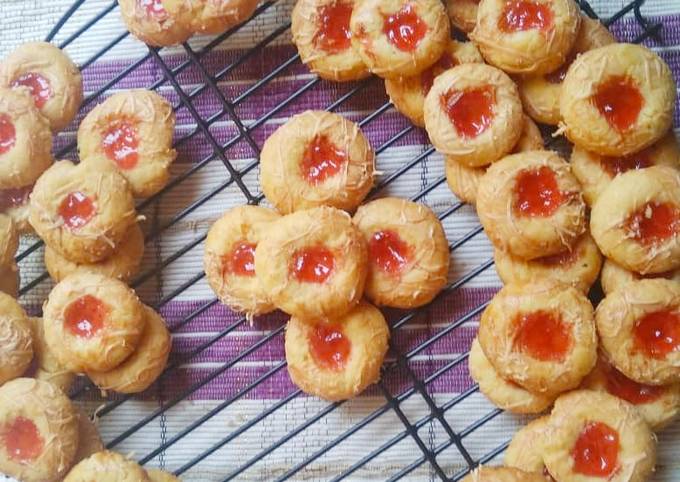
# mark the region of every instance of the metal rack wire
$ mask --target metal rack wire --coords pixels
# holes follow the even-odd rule
[[[263,196],[251,190],[244,178],[257,167],[260,146],[253,132],[285,109],[293,108],[301,97],[321,81],[318,77],[307,81],[266,113],[251,122],[244,122],[238,113],[238,108],[300,61],[298,55],[292,55],[233,98],[228,98],[217,84],[287,32],[291,24],[285,22],[267,34],[254,46],[214,73],[206,66],[205,57],[239,31],[240,26],[224,33],[197,50],[185,42],[181,61],[174,66],[162,50],[150,48],[146,54],[124,67],[86,97],[82,109],[89,109],[101,95],[121,82],[147,62],[151,62],[163,75],[150,85],[137,85],[155,90],[162,85],[170,86],[179,98],[174,110],[186,109],[197,126],[176,141],[177,147],[200,135],[213,152],[195,161],[158,194],[140,203],[139,210],[153,207],[216,158],[223,163],[227,174],[225,180],[162,223],[155,222],[145,238],[148,244],[227,188],[235,187],[243,194],[245,203],[258,204]],[[390,480],[402,479],[424,464],[429,464],[433,479],[459,480],[475,466],[493,459],[505,449],[506,443],[501,444],[481,456],[472,455],[465,444],[466,438],[500,414],[501,410],[493,410],[462,429],[454,429],[445,415],[478,390],[474,384],[443,403],[436,401],[429,389],[439,378],[461,367],[467,358],[467,352],[452,358],[424,377],[416,373],[410,361],[479,315],[488,302],[482,302],[440,330],[404,350],[392,346],[390,360],[384,368],[383,380],[377,384],[377,393],[384,398],[384,403],[324,445],[272,478],[283,480],[296,476],[334,447],[348,440],[386,413],[393,412],[403,425],[403,430],[334,475],[334,481],[348,478],[392,447],[410,438],[420,450],[413,461],[401,467],[390,476]],[[284,326],[280,324],[171,399],[164,401],[152,412],[132,424],[106,444],[114,448],[261,348],[283,334]],[[186,437],[285,368],[285,360],[278,360],[262,374],[250,380],[239,390],[165,440],[153,450],[137,457],[141,464],[149,462]],[[241,435],[301,395],[300,390],[294,390],[222,437],[213,441],[210,447],[174,470],[177,475],[183,474],[226,445],[238,442]],[[278,449],[344,404],[340,402],[329,404],[250,458],[240,460],[219,476],[221,480],[234,480],[268,454]],[[136,287],[155,277],[162,277],[165,268],[204,241],[207,233],[202,233],[166,258],[160,257],[131,283]],[[239,317],[211,338],[171,362],[163,376],[171,374],[184,363],[199,355],[247,322]],[[644,0],[637,0],[628,4],[604,23],[610,25],[632,11],[640,27],[639,35],[633,41],[640,42],[657,34],[662,25],[648,23],[639,10]],[[431,155],[435,150],[429,147],[380,179],[370,196],[375,196]],[[326,106],[328,111],[338,110],[377,81],[368,79],[351,85]],[[118,7],[113,1],[58,44],[62,47],[70,45]],[[488,259],[448,285],[439,298],[447,297],[492,266],[494,260]],[[414,395],[422,397],[429,412],[424,416],[412,422],[402,408],[403,402]],[[158,310],[203,278],[203,271],[187,276],[186,281],[155,302]],[[229,149],[244,141],[255,154],[255,160],[238,167],[228,155]],[[378,156],[417,129],[404,123],[375,149]],[[212,299],[193,310],[172,326],[172,330],[190,327],[192,321],[217,305],[218,299]],[[224,143],[213,134],[210,127],[221,118],[234,122],[237,133]],[[207,91],[219,99],[220,110],[207,117],[195,105],[196,99]],[[82,70],[88,69],[129,35],[122,32],[80,65]],[[393,334],[416,317],[428,316],[426,309],[398,313],[390,319]],[[77,0],[47,35],[48,42],[53,39],[87,1]],[[438,458],[450,448],[455,448],[464,461],[463,466],[451,473]],[[438,424],[445,435],[444,441],[435,446],[423,440],[422,428],[434,422]],[[178,76],[186,69],[193,69],[200,77],[200,83],[187,93]],[[410,198],[418,202],[446,182],[444,176],[438,176]],[[364,128],[390,110],[392,105],[386,101],[358,122]],[[482,227],[477,225],[451,243],[449,249],[453,252],[481,233]],[[395,372],[401,372],[409,383],[394,394],[385,380]],[[97,413],[104,417],[132,398],[125,396],[109,400]],[[43,273],[22,285],[21,294],[26,294],[49,278]],[[56,151],[56,158],[75,153],[75,142],[67,142]],[[452,216],[464,206],[456,202],[437,214],[442,219]],[[22,261],[41,246],[37,241],[21,252],[16,259]],[[277,2],[269,0],[259,6],[250,23]],[[72,395],[77,399],[87,395],[91,387],[82,384]],[[587,2],[580,1],[581,8],[591,17],[598,17]]]

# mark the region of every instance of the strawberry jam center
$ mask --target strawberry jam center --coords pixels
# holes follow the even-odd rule
[[[4,114],[0,114],[0,155],[1,155],[7,152],[15,145],[16,139],[16,131],[11,119],[8,115],[3,113]]]
[[[506,2],[501,14],[498,24],[500,30],[506,33],[511,33],[535,29],[542,31],[547,31],[553,26],[553,12],[548,4],[543,4],[530,1],[518,0]]]
[[[624,76],[615,76],[599,86],[596,93],[592,96],[592,101],[599,111],[606,119],[610,125],[620,132],[624,132],[634,125],[637,120],[643,105],[644,100],[636,84],[630,79]]]
[[[610,366],[606,369],[606,388],[609,393],[629,402],[636,405],[649,403],[658,399],[664,393],[664,387],[642,384],[628,378],[614,367]]]
[[[254,256],[256,247],[255,243],[239,242],[235,246],[231,253],[225,256],[223,263],[225,272],[241,276],[254,276],[255,274]]]
[[[631,155],[618,157],[600,157],[600,164],[605,171],[612,177],[630,170],[637,170],[649,167],[653,164],[647,149]]]
[[[572,454],[574,462],[574,466],[573,470],[577,473],[593,477],[607,477],[614,473],[618,465],[618,455],[620,448],[619,437],[618,432],[606,424],[599,422],[590,422],[583,429],[579,435],[575,443]]]
[[[319,134],[314,137],[307,147],[303,157],[301,167],[304,178],[312,185],[317,185],[323,182],[327,179],[339,173],[347,161],[347,154],[336,146],[326,135]]]
[[[21,463],[31,462],[40,456],[44,448],[44,442],[35,424],[29,419],[19,415],[3,427],[0,431],[5,448],[10,459],[16,462]]]
[[[339,327],[320,325],[316,325],[310,329],[309,334],[310,351],[317,364],[326,369],[334,371],[339,371],[345,366],[349,356],[351,348],[350,340],[342,333]]]
[[[83,338],[90,338],[103,328],[105,319],[108,313],[108,307],[99,299],[89,294],[84,295],[70,303],[66,308],[64,314],[64,323],[67,330],[74,335]]]
[[[318,9],[318,29],[314,38],[314,42],[317,47],[326,52],[333,54],[344,51],[350,47],[351,43],[351,33],[349,25],[352,12],[352,4],[348,2],[337,1],[323,6]]]
[[[91,198],[79,191],[75,191],[67,195],[62,201],[58,209],[58,213],[61,217],[68,228],[74,230],[79,228],[87,224],[92,219],[96,212],[94,204]]]
[[[12,82],[11,86],[14,87],[24,86],[28,88],[33,98],[36,107],[40,109],[53,95],[51,86],[48,80],[43,76],[34,72],[27,72],[18,77]]]
[[[525,352],[530,356],[541,361],[562,361],[569,352],[571,345],[571,335],[569,329],[558,314],[543,310],[533,312],[520,315],[515,319],[515,338],[514,343],[515,347]]]
[[[407,52],[411,52],[415,50],[426,34],[428,29],[427,24],[416,14],[414,5],[408,3],[402,7],[399,11],[391,15],[385,17],[383,27],[383,32],[394,46],[400,50]]]
[[[485,131],[491,123],[494,117],[495,91],[493,86],[486,86],[464,90],[463,91],[452,89],[443,94],[440,98],[441,105],[459,135],[464,138],[469,139],[473,139]]]
[[[291,266],[290,270],[292,275],[297,281],[309,283],[324,283],[331,275],[335,266],[334,254],[327,248],[320,246],[299,249],[293,254]]]
[[[421,86],[423,95],[427,95],[432,87],[435,77],[444,71],[454,67],[457,63],[453,57],[448,52],[444,52],[438,61],[432,66],[421,73]]]
[[[408,264],[411,252],[410,246],[394,231],[389,230],[375,232],[371,237],[369,243],[369,256],[373,261],[383,272],[394,275],[400,273],[405,267]]]
[[[671,310],[662,310],[648,313],[638,320],[633,328],[634,343],[636,348],[648,356],[655,359],[664,359],[670,352],[680,351],[680,314]]]
[[[34,185],[18,188],[11,188],[0,190],[0,211],[2,211],[22,205],[26,203]]]
[[[552,169],[546,166],[540,166],[542,167],[523,170],[517,176],[515,183],[515,191],[514,210],[517,215],[531,217],[547,217],[553,215],[557,210],[565,201],[566,197],[559,189],[555,173]]]
[[[680,213],[676,207],[668,203],[648,202],[638,209],[629,216],[625,223],[626,229],[629,235],[635,240],[644,245],[657,245],[676,235],[680,226]]]
[[[107,157],[118,165],[122,169],[132,169],[137,165],[138,159],[138,148],[139,142],[136,127],[126,120],[121,120],[113,123],[102,133],[101,145]]]

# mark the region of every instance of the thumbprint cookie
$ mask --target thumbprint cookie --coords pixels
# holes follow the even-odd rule
[[[450,189],[456,196],[461,201],[474,205],[476,204],[477,191],[479,184],[487,169],[486,167],[469,167],[448,156],[445,156],[445,172],[448,185]],[[542,136],[538,127],[529,117],[525,115],[522,133],[519,140],[513,149],[512,153],[543,149],[544,145]]]
[[[676,94],[676,89],[670,68],[657,54],[640,45],[617,43],[592,50],[579,55],[569,68],[563,81],[560,99],[560,112],[562,116],[564,133],[575,144],[589,151],[608,156],[622,156],[637,152],[650,145],[665,135],[671,126]]]
[[[539,472],[548,477],[547,469],[545,467],[542,454],[548,432],[549,416],[543,416],[533,420],[516,432],[506,450],[504,457],[505,465],[518,468],[530,472]]]
[[[619,289],[626,284],[630,282],[642,279],[659,278],[665,278],[676,282],[680,282],[680,269],[670,271],[651,275],[643,275],[626,269],[609,259],[605,259],[603,265],[600,278],[602,289],[605,294],[609,294]]]
[[[144,330],[134,352],[119,365],[111,370],[103,372],[95,371],[87,371],[88,376],[101,390],[111,390],[122,393],[138,393],[147,389],[160,375],[166,366],[171,348],[171,337],[163,318],[150,307],[144,305]]]
[[[482,0],[479,4],[477,14],[477,23],[469,36],[476,43],[487,62],[507,72],[519,74],[543,74],[553,71],[564,63],[577,38],[581,20],[578,5],[572,0]]]
[[[76,411],[70,400],[59,390],[45,381],[26,378],[19,378],[0,386],[0,473],[15,477],[23,482],[53,482],[60,481],[74,460],[78,445],[78,423]]]
[[[558,254],[527,260],[512,255],[500,249],[493,250],[496,270],[503,283],[528,284],[538,283],[544,280],[550,280],[574,286],[586,294],[597,278],[602,264],[602,257],[597,246],[590,235],[586,233],[577,240],[572,247]]]
[[[78,273],[65,278],[52,289],[43,308],[43,325],[48,346],[63,366],[74,372],[95,371],[106,371],[117,367],[134,352],[142,336],[145,324],[145,315],[144,308],[134,292],[121,281],[92,273]]]
[[[479,0],[446,0],[447,12],[452,25],[463,32],[468,33],[472,31],[476,24]]]
[[[168,14],[184,27],[188,27],[192,33],[205,34],[219,34],[248,19],[254,13],[259,0],[159,0],[163,7],[167,10]]]
[[[112,255],[97,263],[79,263],[70,260],[48,246],[45,247],[44,260],[45,266],[52,279],[57,282],[74,273],[83,272],[95,273],[129,282],[139,271],[144,252],[144,235],[138,223],[133,223]]]
[[[52,131],[58,131],[64,129],[74,118],[79,108],[83,98],[83,89],[81,73],[78,68],[64,52],[52,44],[45,42],[29,42],[21,45],[7,56],[0,65],[0,85],[21,91],[28,94],[41,114],[46,118]]]
[[[167,46],[181,43],[188,39],[193,33],[187,24],[180,22],[167,11],[165,7],[167,0],[118,0],[122,19],[130,33],[143,42],[153,46]]]
[[[133,197],[127,182],[112,163],[96,160],[92,160],[75,165],[70,161],[64,160],[56,163],[44,173],[36,183],[31,195],[29,221],[39,236],[44,240],[46,245],[72,261],[86,263],[95,263],[113,254],[136,219],[136,214]]]
[[[641,482],[647,480],[654,468],[656,457],[656,445],[654,435],[636,409],[628,403],[606,393],[587,390],[576,390],[557,399],[549,421],[547,440],[543,452],[544,461],[550,474],[558,481],[581,481],[602,480],[621,482]]]
[[[434,146],[443,154],[471,167],[479,167],[492,163],[511,151],[521,136],[524,118],[521,103],[516,85],[505,73],[498,69],[484,64],[461,64],[446,71],[437,77],[425,99],[424,110],[425,127]]]
[[[135,197],[147,197],[153,195],[165,186],[169,178],[169,167],[175,159],[176,151],[171,147],[175,123],[175,117],[171,106],[164,98],[152,91],[141,89],[135,89],[114,94],[101,104],[97,105],[83,120],[79,127],[77,135],[79,156],[87,162],[94,158],[111,160],[128,182]]]
[[[324,205],[351,211],[357,207],[368,193],[373,184],[374,168],[374,154],[367,139],[356,124],[337,114],[321,111],[307,111],[293,117],[275,131],[266,141],[261,152],[260,179],[262,190],[269,201],[283,214]]]
[[[545,478],[539,473],[534,473],[511,467],[480,467],[475,469],[461,481],[463,482],[545,482]]]
[[[157,469],[148,469],[146,470],[148,478],[152,482],[181,482],[181,480],[177,477],[168,472]]]
[[[599,196],[592,207],[590,225],[592,235],[603,254],[625,268],[643,274],[663,273],[680,267],[680,172],[676,169],[663,166],[655,166],[644,169],[629,171],[617,176]]]
[[[350,28],[350,20],[354,7],[358,0],[298,0],[292,12],[292,36],[302,61],[314,72],[324,79],[339,81],[359,80],[366,77],[370,74],[366,65],[351,43],[352,34]]]
[[[414,124],[420,127],[425,127],[424,114],[424,107],[425,97],[431,88],[435,78],[443,72],[459,64],[474,63],[484,63],[483,59],[473,42],[462,42],[451,39],[443,53],[437,62],[417,75],[385,79],[385,89],[396,109]]]
[[[416,75],[432,65],[438,60],[446,48],[450,35],[449,21],[443,4],[438,0],[359,0],[355,6],[350,20],[351,40],[352,44],[372,73],[384,78]]]
[[[479,390],[496,406],[513,413],[525,414],[538,413],[542,412],[552,405],[554,397],[533,393],[512,382],[501,377],[486,357],[476,337],[472,344],[469,355],[468,366],[471,377],[479,386]]]
[[[239,206],[229,210],[212,225],[207,235],[204,256],[204,266],[208,282],[222,303],[237,311],[246,313],[250,317],[269,312],[275,309],[265,290],[261,277],[256,273],[254,255],[259,242],[263,240],[270,225],[281,216],[267,208],[256,206]]]
[[[586,207],[581,194],[580,185],[572,173],[569,164],[554,151],[529,151],[507,156],[490,167],[482,179],[477,194],[477,210],[483,227],[496,248],[502,249],[517,257],[529,260],[559,254],[571,249],[574,243],[586,230]]]
[[[118,453],[112,451],[104,450],[93,454],[89,457],[83,460],[74,466],[63,480],[63,482],[91,482],[95,480],[98,482],[151,482],[145,471],[140,465]]]
[[[34,345],[29,321],[23,309],[15,299],[4,293],[0,293],[0,385],[23,374],[30,365],[34,351]]]
[[[352,398],[377,381],[380,375],[380,369],[388,348],[389,328],[381,312],[369,303],[362,301],[346,314],[328,322],[304,320],[294,316],[288,323],[285,336],[285,351],[289,374],[293,382],[306,393],[328,400],[334,401]]]
[[[585,150],[577,146],[573,148],[570,160],[573,172],[581,184],[585,201],[592,206],[614,177],[630,170],[641,169],[656,165],[663,165],[680,169],[680,149],[673,133],[669,133],[656,143],[638,152],[624,156],[602,156]]]
[[[489,360],[500,375],[535,393],[551,395],[576,387],[591,370],[596,362],[597,339],[592,305],[582,292],[570,286],[548,283],[540,285],[507,285],[497,293],[483,313],[480,321],[479,342]]]
[[[429,303],[443,288],[447,281],[449,262],[449,252],[447,239],[440,221],[429,208],[421,204],[398,198],[382,198],[366,204],[360,207],[354,217],[354,223],[361,232],[368,246],[368,275],[364,295],[376,305],[400,308],[413,308]]]
[[[584,380],[582,384],[583,388],[607,392],[634,405],[653,431],[658,431],[669,425],[672,421],[676,419],[680,410],[680,383],[663,386],[651,385],[637,382],[627,377],[606,361],[604,357],[600,357],[596,366],[593,370]]]
[[[33,183],[53,162],[51,154],[52,136],[47,120],[40,113],[29,96],[0,86],[0,189],[13,189],[2,193],[7,197],[17,194],[18,189]]]
[[[30,317],[29,322],[33,339],[33,359],[28,371],[23,375],[25,376],[45,381],[50,383],[64,392],[68,394],[75,378],[75,374],[65,368],[59,361],[53,351],[49,346],[46,340],[42,318]]]
[[[261,280],[264,290],[275,306],[289,314],[304,319],[334,319],[346,313],[360,300],[363,293],[367,270],[367,247],[361,232],[353,225],[350,216],[342,211],[327,206],[291,213],[272,223],[267,235],[260,241],[255,250],[255,270]]]
[[[578,35],[573,47],[566,60],[558,69],[546,74],[526,76],[518,79],[519,92],[526,112],[535,120],[544,124],[557,125],[561,119],[560,110],[561,85],[571,64],[579,54],[600,47],[616,42],[612,34],[598,21],[583,15]]]
[[[647,279],[628,283],[608,295],[598,306],[596,313],[596,321],[602,349],[610,363],[628,377],[640,383],[655,385],[676,383],[680,382],[680,283],[663,279]]]

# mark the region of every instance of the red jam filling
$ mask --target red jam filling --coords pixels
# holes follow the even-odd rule
[[[520,315],[514,320],[515,327],[515,336],[514,343],[515,347],[525,352],[533,358],[543,361],[554,361],[558,362],[564,360],[570,349],[572,344],[570,331],[559,315],[548,311],[541,310]]]
[[[620,132],[624,132],[635,124],[643,105],[644,100],[636,84],[630,79],[624,76],[615,76],[599,86],[596,93],[592,96],[592,101],[600,112],[607,120],[610,125]]]
[[[572,249],[554,255],[542,257],[535,260],[536,262],[541,264],[545,266],[558,266],[565,267],[569,266],[574,263],[578,256],[578,249]]]
[[[599,422],[590,422],[582,430],[574,445],[572,455],[574,462],[574,472],[588,476],[595,477],[607,477],[613,474],[618,467],[618,455],[620,448],[619,437],[618,432],[606,424]]]
[[[314,38],[314,42],[317,47],[326,52],[332,54],[344,51],[350,47],[351,43],[351,33],[349,25],[353,7],[350,2],[337,1],[318,8],[318,29]]]
[[[600,164],[605,171],[612,177],[630,170],[636,170],[649,167],[653,164],[649,154],[649,149],[644,150],[632,155],[619,157],[600,157]]]
[[[553,18],[554,16],[549,4],[545,4],[522,0],[506,1],[498,23],[499,29],[506,33],[511,33],[535,29],[542,31],[548,31],[553,25]]]
[[[94,203],[91,198],[79,191],[75,191],[67,195],[62,201],[58,208],[58,212],[67,227],[72,230],[77,229],[85,225],[93,218],[96,213]]]
[[[676,234],[680,227],[680,211],[674,206],[668,203],[648,202],[631,214],[625,222],[625,226],[628,233],[633,239],[644,245],[656,245],[662,243]]]
[[[465,138],[470,139],[474,138],[484,132],[489,126],[494,118],[495,92],[494,87],[486,85],[482,87],[470,89],[462,91],[452,89],[441,95],[440,100],[441,105],[459,135]]]
[[[23,205],[27,202],[32,191],[33,185],[19,188],[11,188],[0,190],[0,211],[4,211],[8,209]]]
[[[408,263],[411,253],[411,248],[395,231],[389,230],[375,232],[371,237],[369,243],[369,256],[373,261],[383,272],[394,275],[400,273]]]
[[[457,63],[455,59],[447,52],[444,52],[438,61],[432,66],[421,73],[421,86],[423,95],[427,95],[432,87],[435,77],[444,71],[454,67]]]
[[[349,339],[342,332],[339,327],[321,325],[317,325],[309,330],[309,335],[310,351],[316,363],[326,369],[334,371],[339,371],[343,369],[349,357],[351,346]]]
[[[400,50],[407,52],[414,51],[427,32],[428,28],[425,22],[416,14],[414,4],[408,3],[397,12],[384,18],[383,31],[391,43]]]
[[[301,167],[303,176],[311,185],[317,185],[323,182],[327,179],[339,173],[347,161],[347,154],[336,146],[326,135],[319,134],[314,137],[307,147],[303,157]]]
[[[564,63],[556,70],[544,76],[545,80],[553,84],[561,84],[566,76],[568,70],[571,65],[576,57],[576,53],[571,52],[568,56]]]
[[[99,299],[91,295],[84,295],[69,304],[66,308],[64,314],[64,320],[65,328],[73,335],[83,338],[90,338],[103,328],[105,319],[108,313],[108,307]]]
[[[235,246],[232,252],[224,257],[223,262],[224,270],[225,272],[241,276],[255,276],[254,256],[256,247],[255,243],[239,242]]]
[[[0,114],[0,155],[1,155],[7,152],[15,145],[16,137],[16,131],[10,117],[6,114]]]
[[[23,74],[14,80],[11,85],[12,87],[27,86],[34,100],[35,106],[40,109],[53,95],[51,86],[48,80],[43,76],[34,72],[30,72]]]
[[[145,9],[146,14],[159,20],[163,20],[167,18],[168,14],[162,4],[162,0],[138,0],[138,4]]]
[[[636,348],[648,356],[655,359],[664,359],[670,352],[680,351],[680,313],[670,310],[661,310],[659,311],[651,312],[643,316],[638,320],[633,328],[633,335]]]
[[[649,403],[658,399],[664,393],[664,387],[642,384],[628,378],[614,367],[610,366],[606,370],[606,389],[611,394],[636,405]]]
[[[20,463],[32,462],[40,456],[44,448],[44,442],[35,424],[29,419],[22,416],[18,416],[12,421],[0,429],[0,433],[9,458],[14,461]]]
[[[133,124],[126,120],[121,120],[113,123],[102,133],[101,145],[107,157],[118,165],[122,169],[132,169],[137,165],[138,159],[138,150],[139,142],[137,134],[137,130]]]
[[[555,173],[552,169],[546,166],[542,166],[537,168],[523,170],[517,176],[515,183],[515,195],[514,210],[517,215],[531,217],[548,217],[554,214],[557,210],[566,200],[566,196],[559,189]]]
[[[293,255],[290,271],[293,278],[300,282],[315,283],[324,283],[331,275],[335,266],[334,254],[328,249],[320,246],[298,249]]]

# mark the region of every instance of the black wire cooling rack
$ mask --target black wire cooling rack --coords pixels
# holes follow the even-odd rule
[[[212,160],[219,159],[227,170],[224,181],[163,221],[152,216],[150,231],[146,235],[147,245],[227,188],[238,188],[246,203],[258,204],[263,198],[249,186],[245,176],[255,171],[261,144],[253,133],[276,115],[295,110],[296,102],[322,80],[309,76],[295,90],[253,121],[245,122],[237,111],[300,62],[298,54],[282,59],[278,65],[234,96],[225,95],[218,85],[243,64],[260,54],[263,48],[281,42],[291,25],[286,20],[263,34],[254,47],[237,53],[227,64],[218,69],[207,65],[206,58],[212,50],[226,47],[243,26],[235,27],[197,49],[186,42],[182,47],[180,60],[172,60],[166,49],[149,48],[144,55],[123,65],[85,98],[81,109],[88,111],[107,90],[119,88],[132,73],[150,64],[160,73],[154,83],[134,86],[155,89],[164,86],[173,90],[178,100],[173,108],[186,110],[196,126],[175,141],[178,147],[194,138],[202,138],[210,152],[194,160],[158,194],[141,202],[138,209],[153,213],[154,207],[183,186]],[[275,473],[259,472],[255,479],[316,478],[307,469],[336,446],[349,443],[363,430],[371,430],[370,424],[390,411],[403,425],[403,429],[360,455],[356,461],[317,478],[351,479],[391,448],[409,438],[417,448],[412,460],[406,461],[387,476],[391,481],[412,476],[415,470],[428,463],[429,479],[459,480],[478,464],[492,460],[504,451],[507,441],[482,454],[473,454],[466,445],[468,437],[500,414],[500,410],[492,410],[465,427],[454,429],[447,414],[478,390],[475,384],[442,403],[431,394],[432,384],[452,370],[460,369],[467,357],[465,352],[447,360],[425,376],[418,375],[410,363],[412,359],[478,316],[489,301],[484,301],[470,311],[458,315],[454,321],[403,351],[392,346],[390,360],[384,368],[383,380],[396,370],[402,372],[406,381],[395,394],[384,381],[378,382],[376,393],[385,400],[321,446],[305,452],[301,458]],[[285,326],[279,324],[177,395],[159,403],[153,411],[132,422],[106,444],[114,449],[219,377],[282,333]],[[140,463],[163,463],[163,453],[214,420],[221,411],[233,406],[257,387],[285,369],[285,360],[277,359],[264,373],[245,381],[240,389],[170,435],[158,438],[161,443],[149,453],[135,454]],[[243,423],[214,434],[206,449],[170,469],[195,481],[190,472],[211,455],[233,443],[237,448],[243,433],[277,413],[302,393],[295,389]],[[67,47],[117,13],[117,2],[112,2],[99,11],[92,11],[92,2],[77,0],[64,14],[47,36],[48,42],[59,37],[58,46]],[[337,410],[341,403],[329,403],[308,418],[292,421],[291,429],[252,455],[225,462],[222,473],[211,473],[215,480],[243,479],[247,470]],[[133,283],[135,287],[155,278],[162,278],[164,269],[204,241],[206,236],[204,232],[172,253],[157,255],[151,264]],[[210,339],[172,360],[163,376],[169,382],[181,365],[197,357],[247,322],[241,318],[230,323]],[[644,0],[638,0],[628,4],[604,22],[607,26],[632,13],[638,24],[636,37],[627,40],[638,42],[657,35],[662,25],[647,22],[639,10]],[[373,196],[404,176],[435,152],[426,144],[420,153],[379,178]],[[368,79],[338,91],[337,96],[325,108],[330,111],[352,102],[379,80]],[[158,310],[204,278],[203,271],[187,275],[181,284],[154,301]],[[84,72],[122,42],[129,34],[122,30],[79,65]],[[494,260],[488,259],[449,284],[441,296],[451,294],[492,266]],[[384,142],[374,147],[378,156],[417,129],[404,123],[386,136]],[[399,313],[390,319],[393,334],[415,319],[429,321],[427,309]],[[192,321],[216,305],[218,299],[213,299],[194,309],[171,327],[173,331],[190,328]],[[199,96],[206,91],[218,97],[220,111],[204,116],[196,104]],[[412,396],[422,397],[427,409],[425,415],[412,421],[402,406]],[[254,152],[255,161],[240,166],[230,158],[230,148],[243,143]],[[225,141],[214,134],[211,128],[217,121],[226,119],[236,126],[235,135]],[[124,396],[105,400],[97,413],[105,418],[120,405],[134,402],[134,398]],[[419,202],[446,182],[442,175],[424,185],[411,199]],[[55,158],[76,157],[75,139],[67,137],[58,146]],[[363,128],[393,109],[388,101],[362,118],[359,123]],[[477,224],[449,245],[452,253],[482,232]],[[47,273],[42,273],[24,283],[20,294],[25,295],[48,279]],[[422,429],[437,423],[443,436],[433,445]],[[181,80],[181,73],[190,69],[201,79],[188,90]],[[249,22],[258,22],[263,13],[278,2],[262,2]],[[464,206],[455,202],[437,214],[442,219],[452,216]],[[441,461],[452,448],[463,462],[453,467]],[[88,384],[81,384],[72,395],[77,399],[96,393]],[[41,247],[40,241],[24,248],[17,258],[22,261]],[[76,16],[82,23],[63,39],[62,29]],[[587,2],[579,1],[583,11],[594,19],[598,17]]]

